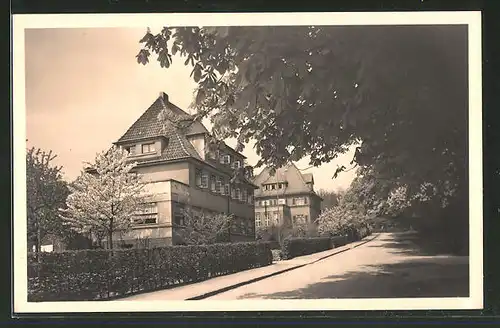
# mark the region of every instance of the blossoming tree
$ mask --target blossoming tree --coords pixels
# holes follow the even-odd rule
[[[143,208],[147,195],[144,189],[145,185],[141,180],[139,175],[133,171],[136,165],[127,160],[127,151],[114,145],[110,150],[97,154],[95,161],[87,170],[83,171],[76,181],[69,186],[71,192],[67,200],[67,209],[63,210],[63,221],[77,232],[98,236],[98,239],[106,236],[109,247],[113,248],[113,234],[118,231],[125,232],[131,228],[133,217]]]

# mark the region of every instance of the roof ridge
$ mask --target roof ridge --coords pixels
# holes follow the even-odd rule
[[[307,187],[307,182],[306,182],[302,173],[297,167],[295,164],[296,163],[291,162],[291,166],[293,166],[299,175],[301,179],[305,186],[306,185]]]
[[[154,105],[159,99],[157,98],[141,115],[137,118],[121,136],[118,140],[119,141],[133,129],[138,122],[143,118]]]

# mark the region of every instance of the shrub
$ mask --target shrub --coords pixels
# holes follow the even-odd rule
[[[98,300],[118,296],[123,296],[137,292],[154,290],[176,285],[201,281],[213,277],[233,273],[244,270],[268,265],[272,263],[272,254],[268,243],[254,242],[244,242],[193,246],[174,246],[146,249],[104,250],[82,250],[57,253],[40,253],[38,260],[35,253],[28,256],[28,298],[29,302],[38,301]]]
[[[334,236],[330,238],[332,239],[331,240],[333,247],[340,247],[345,245],[348,243],[348,239],[347,236]]]
[[[330,238],[326,237],[318,237],[316,238],[291,238],[284,240],[282,245],[281,254],[283,259],[289,259],[293,258],[297,256],[306,255],[327,250],[332,248],[332,243]]]
[[[273,261],[280,261],[282,258],[281,254],[281,250],[279,249],[272,249],[271,252],[272,250]]]

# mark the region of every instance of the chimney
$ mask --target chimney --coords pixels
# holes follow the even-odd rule
[[[168,103],[168,95],[164,92],[160,92],[159,97],[160,98],[166,103]]]

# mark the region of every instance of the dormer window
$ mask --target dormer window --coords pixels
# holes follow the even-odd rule
[[[226,165],[231,163],[231,159],[230,155],[226,154],[225,154],[220,157],[220,162],[221,164],[225,164]]]
[[[154,143],[150,143],[146,144],[142,144],[142,153],[145,154],[152,153],[156,152],[155,145]]]
[[[128,146],[130,147],[125,147],[125,149],[128,153],[130,155],[135,155],[136,153],[136,147],[134,146]]]

